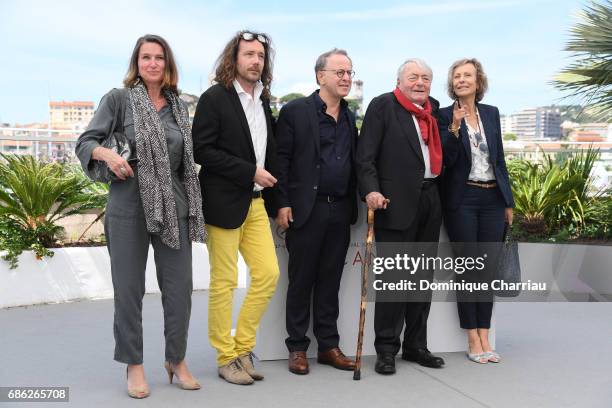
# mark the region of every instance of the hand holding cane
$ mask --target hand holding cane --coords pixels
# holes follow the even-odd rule
[[[363,341],[366,307],[367,282],[368,280],[369,264],[371,260],[374,230],[373,226],[374,220],[374,210],[368,208],[367,222],[368,228],[367,232],[365,257],[363,263],[362,272],[361,289],[360,312],[357,346],[356,357],[356,361],[353,378],[355,380],[360,380],[360,376],[361,360]]]

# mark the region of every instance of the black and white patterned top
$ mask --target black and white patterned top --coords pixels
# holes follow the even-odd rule
[[[474,181],[490,181],[495,180],[495,175],[493,167],[490,162],[489,151],[483,125],[480,116],[477,111],[478,128],[473,129],[466,120],[466,125],[468,130],[469,140],[472,157],[472,165],[468,179]]]

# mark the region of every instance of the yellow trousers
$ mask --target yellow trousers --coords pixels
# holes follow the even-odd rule
[[[226,365],[238,356],[252,351],[255,346],[257,328],[271,298],[275,291],[279,273],[279,269],[269,221],[262,198],[252,200],[247,216],[241,227],[234,229],[228,229],[207,225],[208,235],[207,243],[210,265],[210,281],[208,327],[209,341],[216,350],[218,366]],[[250,277],[250,285],[239,313],[234,337],[231,336],[232,318],[233,290],[237,287],[238,273],[238,250],[243,257],[249,269]]]

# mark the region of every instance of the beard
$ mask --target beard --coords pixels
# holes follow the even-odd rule
[[[243,72],[238,72],[238,75],[244,80],[250,83],[255,83],[261,80],[262,72],[256,69],[249,69]]]

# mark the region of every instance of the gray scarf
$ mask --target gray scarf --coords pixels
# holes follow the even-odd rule
[[[128,89],[133,113],[137,158],[138,156],[138,182],[148,231],[160,236],[162,242],[173,249],[180,249],[179,231],[176,206],[171,175],[171,169],[164,128],[143,84],[140,83]],[[183,137],[183,176],[188,205],[189,236],[191,241],[204,242],[206,238],[206,233],[202,211],[202,198],[194,163],[191,130],[187,112],[177,95],[165,89],[164,95],[170,106]]]

